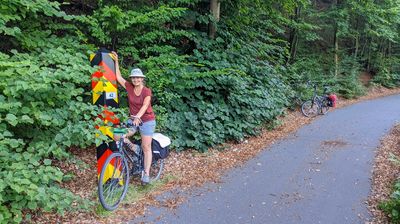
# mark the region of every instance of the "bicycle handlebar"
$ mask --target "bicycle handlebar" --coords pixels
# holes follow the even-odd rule
[[[135,120],[133,120],[130,118],[129,118],[126,123],[127,123],[127,126],[134,127],[138,127],[143,125],[143,123],[141,119],[139,117],[140,120],[139,125],[135,125],[133,121]]]
[[[312,82],[309,80],[307,82],[307,86],[313,85],[312,86],[315,94],[317,91],[317,84]],[[329,88],[329,86],[325,85],[323,85],[324,91],[323,93],[326,94],[328,92]]]
[[[127,116],[127,121],[125,122],[120,122],[120,126],[124,128],[138,127],[143,125],[143,123],[141,119],[139,117],[140,121],[140,122],[138,126],[134,125],[132,118],[134,117],[130,116],[128,118]]]
[[[329,88],[328,86],[324,86],[324,94],[328,92]]]

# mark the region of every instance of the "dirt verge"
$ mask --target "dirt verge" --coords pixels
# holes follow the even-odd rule
[[[391,190],[395,180],[399,178],[400,166],[395,164],[394,162],[390,161],[391,155],[395,155],[396,157],[400,158],[400,124],[398,124],[391,130],[390,134],[385,137],[381,141],[381,145],[377,150],[374,164],[373,168],[372,181],[372,191],[368,201],[368,207],[373,217],[370,223],[378,224],[389,223],[389,219],[385,213],[378,209],[378,206],[380,202],[390,199]]]

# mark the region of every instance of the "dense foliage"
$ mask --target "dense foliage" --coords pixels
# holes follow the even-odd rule
[[[389,87],[398,87],[400,79],[399,42],[400,0],[365,1],[345,0],[328,1],[286,0],[280,1],[221,0],[219,19],[210,14],[210,2],[201,0],[117,1],[79,1],[23,0],[6,0],[0,2],[0,188],[0,222],[19,222],[31,212],[38,209],[61,212],[76,208],[71,204],[88,206],[88,202],[72,203],[83,200],[58,186],[69,178],[57,167],[57,163],[74,161],[67,152],[68,147],[85,148],[102,139],[95,139],[93,119],[101,110],[91,105],[90,74],[96,69],[89,66],[88,55],[101,46],[119,52],[124,75],[133,67],[140,67],[146,72],[148,85],[152,88],[156,101],[154,107],[157,114],[158,128],[173,138],[174,147],[178,150],[193,148],[205,151],[208,147],[230,140],[241,140],[247,136],[256,134],[266,124],[275,120],[297,98],[305,98],[312,90],[304,84],[309,80],[331,87],[332,91],[346,97],[355,97],[363,94],[365,90],[359,79],[360,72],[364,71],[373,75],[372,83]],[[121,94],[122,110],[126,110],[125,94]]]
[[[396,182],[394,185],[390,200],[389,200],[382,202],[379,204],[379,208],[381,209],[389,216],[392,223],[400,223],[400,181],[396,181]]]
[[[390,197],[388,199],[380,201],[379,205],[378,203],[378,208],[382,210],[389,217],[389,221],[392,223],[400,223],[400,180],[397,178],[392,184],[391,193]],[[398,166],[400,165],[400,161],[398,157],[393,154],[390,154],[389,161]]]
[[[67,178],[60,169],[53,165],[58,160],[68,157],[67,148],[73,145],[85,147],[93,144],[93,124],[92,117],[97,114],[96,109],[84,100],[90,94],[87,89],[89,79],[81,74],[89,74],[94,71],[87,63],[88,46],[84,45],[74,34],[77,31],[71,23],[75,18],[66,15],[59,7],[59,3],[42,0],[33,2],[25,1],[1,1],[0,25],[0,37],[2,41],[0,57],[0,113],[1,117],[0,136],[0,223],[19,222],[23,219],[22,210],[35,210],[40,208],[46,211],[56,211],[62,214],[66,210],[77,209],[73,204],[87,207],[88,203],[66,190],[59,187],[60,183]],[[29,213],[24,217],[29,218]]]

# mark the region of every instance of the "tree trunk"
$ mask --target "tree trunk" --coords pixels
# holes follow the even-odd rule
[[[337,29],[337,25],[335,25],[334,38],[334,54],[335,70],[335,76],[338,76],[339,70],[339,55],[338,57],[339,52],[339,48],[338,37],[337,33],[338,33]]]
[[[210,12],[213,17],[214,17],[216,23],[217,22],[218,22],[220,18],[220,4],[219,0],[210,0]],[[215,23],[214,22],[210,22],[209,25],[209,37],[212,39],[214,39],[216,35],[217,28]]]
[[[118,41],[118,37],[114,36],[112,38],[112,44],[111,49],[114,51],[116,51]]]
[[[357,60],[359,48],[359,36],[357,35],[355,39],[355,47],[354,58]]]
[[[355,41],[354,45],[355,45],[354,55],[354,59],[357,60],[358,55],[360,46],[360,37],[361,35],[358,29],[359,29],[360,25],[360,21],[358,16],[356,16],[355,18],[354,16],[355,23],[356,24],[352,26],[354,27],[356,32],[355,37]]]
[[[362,45],[362,46],[360,54],[361,57],[364,57],[365,53],[368,43],[368,38],[366,35],[363,39],[361,35],[360,42],[364,43]]]
[[[334,54],[335,72],[335,76],[338,76],[339,70],[339,50],[338,29],[338,25],[335,21],[334,28]],[[340,4],[339,0],[336,0],[335,3],[336,7],[338,8],[338,7]],[[339,9],[335,9],[337,10]]]
[[[379,51],[384,59],[385,56],[386,40],[382,39],[380,42],[380,45],[377,46],[381,46],[380,47]]]
[[[287,63],[290,63],[294,61],[296,57],[298,44],[298,32],[296,28],[293,28],[290,33],[290,54]],[[294,19],[297,23],[300,17],[300,7],[296,7],[295,11],[295,15]]]
[[[384,45],[384,58],[387,58],[389,53],[389,48],[390,40],[385,40]]]
[[[367,71],[370,72],[371,70],[370,64],[371,60],[371,48],[370,44],[371,45],[373,41],[373,39],[372,37],[370,43],[367,47],[368,49],[366,50],[368,50],[367,65]]]

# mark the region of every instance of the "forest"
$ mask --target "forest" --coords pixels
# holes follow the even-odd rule
[[[101,109],[92,105],[91,74],[98,68],[90,66],[89,55],[102,48],[118,52],[123,75],[127,77],[131,68],[138,67],[145,71],[147,84],[154,92],[154,111],[157,115],[158,130],[171,137],[174,150],[194,149],[204,152],[209,148],[228,141],[241,141],[247,137],[258,134],[262,128],[273,126],[286,110],[296,108],[298,101],[313,93],[306,81],[329,86],[331,91],[345,98],[355,98],[364,95],[367,89],[362,80],[368,79],[372,85],[394,88],[400,86],[400,0],[209,0],[68,0],[64,1],[38,0],[1,0],[0,6],[0,223],[21,222],[37,209],[62,214],[66,211],[88,209],[92,204],[60,186],[71,177],[56,166],[60,163],[79,163],[67,151],[74,146],[84,150],[102,139],[96,137],[95,118]],[[127,113],[126,91],[120,91],[121,107],[115,111],[122,116]]]

